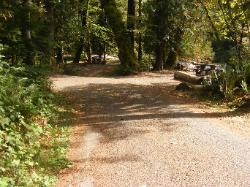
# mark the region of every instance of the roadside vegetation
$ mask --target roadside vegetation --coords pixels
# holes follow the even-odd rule
[[[66,159],[66,151],[68,143],[68,130],[67,125],[57,121],[62,113],[68,113],[60,104],[59,96],[50,92],[50,83],[45,73],[42,68],[21,66],[19,67],[11,67],[7,64],[2,62],[0,66],[0,150],[1,159],[0,160],[0,186],[48,186],[52,185],[56,178],[58,171],[68,166],[69,163]]]

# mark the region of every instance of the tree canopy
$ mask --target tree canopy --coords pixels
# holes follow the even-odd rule
[[[207,60],[217,62],[228,63],[233,59],[242,63],[249,53],[249,2],[245,0],[241,1],[237,0],[208,0],[204,1],[198,0],[187,1],[183,0],[179,1],[131,0],[126,1],[104,0],[24,0],[12,1],[2,0],[0,6],[0,34],[1,53],[8,62],[14,64],[23,63],[31,65],[44,63],[48,64],[59,63],[64,63],[64,56],[71,56],[75,63],[83,62],[92,63],[91,54],[101,55],[108,53],[118,56],[125,71],[131,72],[140,70],[141,63],[150,63],[155,71],[173,67],[179,57]],[[194,45],[201,46],[204,51],[198,51]],[[138,57],[140,62],[138,65]]]

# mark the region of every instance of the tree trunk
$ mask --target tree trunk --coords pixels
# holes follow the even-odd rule
[[[140,65],[142,62],[142,54],[143,56],[142,49],[142,36],[141,31],[139,31],[138,42],[138,61]],[[142,19],[141,21],[142,17],[142,0],[139,0],[139,27],[141,27]]]
[[[153,69],[155,71],[159,71],[163,70],[164,59],[165,57],[164,58],[165,52],[164,53],[165,49],[165,44],[163,41],[162,43],[158,44],[155,50],[155,58],[156,56],[155,63]]]
[[[73,63],[78,64],[79,63],[81,59],[81,55],[83,51],[84,47],[84,43],[83,45],[84,41],[82,40],[80,40],[80,43],[76,51],[75,57],[74,58]]]
[[[32,40],[31,31],[31,14],[30,10],[31,10],[32,1],[30,0],[24,0],[23,3],[24,19],[22,27],[22,36],[24,41],[25,49],[26,47],[25,56],[23,62],[28,65],[32,65],[34,64],[34,60],[35,56],[34,48]]]
[[[54,9],[54,4],[52,0],[46,0],[45,2],[45,6],[47,19],[48,28],[47,26],[48,36],[48,45],[46,50],[45,48],[45,55],[44,59],[45,63],[49,64],[53,64],[55,61],[55,53],[54,49],[55,39],[55,26]]]
[[[106,45],[104,43],[104,47],[103,45],[104,49],[103,54],[104,52],[103,57],[103,64],[106,64]]]
[[[178,71],[174,73],[174,77],[176,80],[180,80],[186,82],[194,84],[201,84],[204,78],[203,77],[199,77],[195,75],[189,74],[191,73],[180,71]]]
[[[134,37],[135,23],[135,0],[128,0],[128,8],[127,23],[127,27],[130,37],[130,41],[134,51],[135,35]]]
[[[178,55],[176,51],[174,50],[170,50],[170,51],[167,58],[165,65],[165,68],[169,68],[174,67],[178,59]]]
[[[118,9],[116,5],[115,0],[101,0],[102,7],[104,8],[107,19],[110,26],[114,34],[116,43],[118,47],[119,53],[118,55],[122,66],[123,66],[125,71],[136,71],[138,68],[138,64],[136,60],[136,56],[134,52],[133,47],[130,42],[130,38],[127,32],[126,33],[126,28],[124,23],[122,20],[122,15],[120,11]]]
[[[92,63],[92,56],[91,58],[92,54],[91,44],[90,37],[89,27],[88,20],[88,15],[89,1],[91,0],[86,0],[85,5],[84,5],[86,8],[85,7],[86,17],[84,22],[85,26],[85,30],[86,34],[85,37],[86,35],[85,42],[85,48],[87,55],[87,63],[90,63],[88,64]]]
[[[87,59],[87,63],[91,64],[92,62],[92,56],[91,58],[92,55],[91,44],[89,40],[89,32],[87,38],[88,38],[86,43],[86,47]]]
[[[14,65],[12,66],[17,65],[17,59],[15,54],[12,54],[11,57],[11,64]]]
[[[166,61],[164,65],[164,68],[171,68],[175,66],[178,59],[178,55],[181,49],[180,49],[183,36],[184,32],[185,31],[182,31],[179,27],[176,31],[175,36],[175,43],[173,47],[172,48],[169,53]]]
[[[57,47],[57,53],[56,58],[57,64],[64,64],[64,58],[63,51],[63,47]]]
[[[89,39],[89,33],[87,30],[87,40],[82,37],[80,40],[79,45],[77,48],[76,53],[74,58],[73,63],[79,63],[81,59],[81,55],[84,49],[85,48],[87,52],[88,59],[87,60],[88,63],[91,63],[91,47]],[[86,28],[88,31],[87,25],[88,21],[88,17],[89,1],[91,0],[81,0],[80,3],[81,5],[82,3],[82,10],[80,10],[81,23],[82,29],[83,30],[86,32]],[[85,42],[86,41],[88,42]]]

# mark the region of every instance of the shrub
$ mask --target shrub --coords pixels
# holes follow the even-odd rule
[[[151,55],[149,55],[145,54],[143,57],[142,61],[139,65],[139,69],[141,72],[145,71],[149,71],[153,69],[153,68],[152,64],[154,63],[154,59],[152,59]]]
[[[47,160],[58,159],[60,150],[61,151],[66,148],[63,145],[61,149],[54,145],[60,137],[65,137],[63,133],[64,129],[54,126],[50,124],[56,116],[59,107],[55,103],[56,96],[51,93],[49,87],[50,85],[46,75],[34,68],[20,67],[10,67],[4,63],[0,63],[0,153],[1,157],[0,164],[0,186],[50,186],[53,182],[55,178],[48,171],[54,167],[54,165],[43,165],[45,157],[42,156],[47,148],[49,151],[48,155],[52,156],[52,158],[46,158]],[[52,140],[54,141],[48,141],[48,139]]]
[[[229,66],[224,70],[226,71],[218,73],[214,72],[212,73],[211,77],[208,77],[203,83],[208,91],[210,91],[213,97],[220,98],[225,98],[229,99],[233,97],[236,93],[242,92],[243,93],[247,93],[248,91],[248,87],[246,79],[246,70],[244,67],[238,68],[233,68]]]
[[[126,76],[130,75],[134,73],[133,69],[130,68],[125,66],[119,65],[115,67],[112,73],[113,75],[118,76]]]

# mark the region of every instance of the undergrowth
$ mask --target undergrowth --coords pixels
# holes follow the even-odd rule
[[[63,168],[67,167],[69,163],[65,156],[68,143],[68,134],[67,122],[58,122],[61,115],[69,114],[65,107],[61,107],[60,100],[60,96],[53,94],[50,90],[50,83],[46,75],[46,71],[41,68],[17,67],[10,67],[1,61],[0,66],[0,153],[1,157],[0,162],[0,187],[19,186],[52,186],[56,179],[56,174]]]

